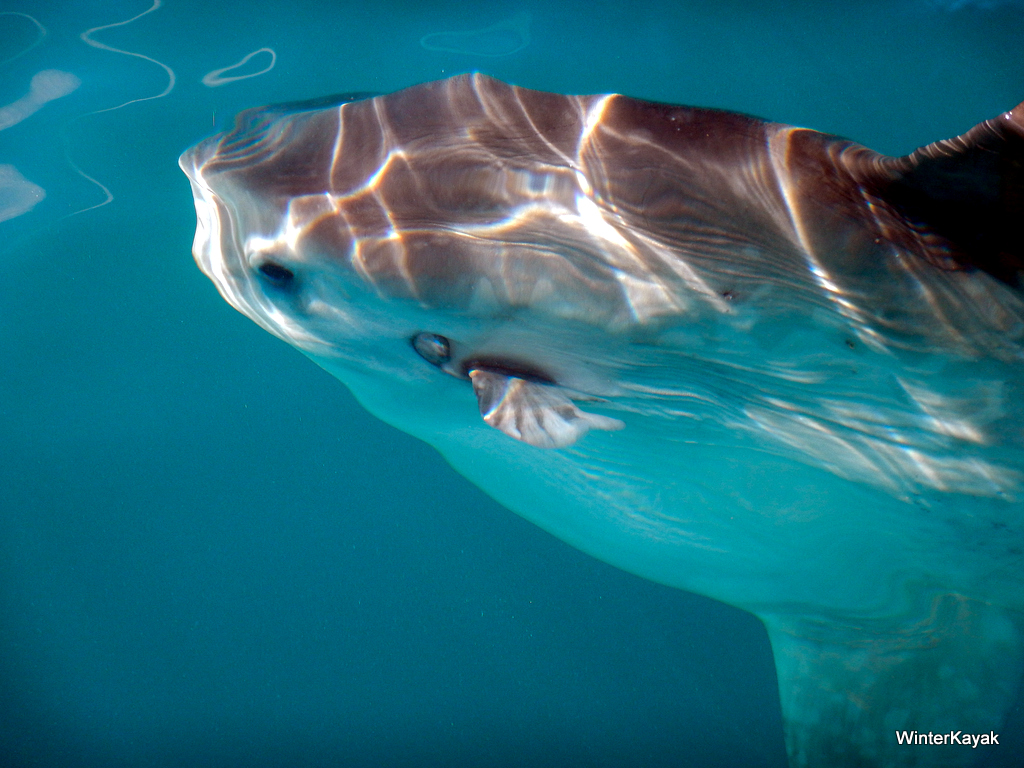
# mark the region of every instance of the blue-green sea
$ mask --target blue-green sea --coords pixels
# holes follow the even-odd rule
[[[449,468],[433,449],[367,415],[338,381],[227,305],[190,257],[196,221],[188,181],[177,167],[178,154],[249,107],[343,92],[385,92],[476,70],[518,85],[563,93],[619,92],[654,100],[730,109],[846,136],[893,155],[960,133],[1024,100],[1024,3],[951,0],[584,2],[507,3],[269,0],[0,0],[0,767],[450,766],[454,767],[785,766],[786,758],[775,672],[766,632],[752,614],[643,580],[585,556],[507,511]],[[1024,697],[1018,697],[998,747],[983,754],[986,766],[1024,765]],[[34,76],[49,69],[65,74],[56,91],[32,86]]]

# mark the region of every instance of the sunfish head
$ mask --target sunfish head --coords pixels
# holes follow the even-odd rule
[[[726,308],[729,300],[668,259],[656,243],[609,218],[594,187],[597,158],[586,156],[586,132],[594,130],[609,97],[557,97],[555,120],[540,136],[516,89],[480,76],[427,85],[388,97],[350,102],[331,109],[271,108],[243,112],[232,132],[208,139],[186,152],[179,161],[192,183],[199,220],[193,249],[198,263],[232,305],[342,379],[364,400],[378,401],[382,388],[394,393],[387,408],[366,404],[386,420],[423,437],[423,431],[489,424],[522,441],[539,447],[565,447],[591,429],[616,430],[623,425],[618,419],[581,410],[573,401],[597,406],[620,392],[624,370],[639,362],[629,348],[685,312],[691,325]]]

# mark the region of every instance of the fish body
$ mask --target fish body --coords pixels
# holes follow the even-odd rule
[[[792,765],[966,765],[974,754],[899,744],[896,730],[997,732],[1020,678],[1024,550],[1024,305],[1020,276],[1024,261],[1024,105],[903,158],[886,157],[845,139],[728,112],[647,102],[618,95],[566,96],[522,89],[476,74],[425,84],[384,96],[244,111],[233,130],[198,143],[179,160],[192,184],[198,218],[194,257],[230,304],[334,374],[374,415],[436,447],[457,470],[511,509],[586,552],[631,572],[752,611],[766,623],[775,655]]]

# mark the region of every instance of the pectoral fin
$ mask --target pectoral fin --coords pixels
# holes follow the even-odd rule
[[[474,369],[469,372],[484,422],[515,439],[539,448],[563,448],[572,445],[592,429],[617,430],[624,427],[624,423],[616,419],[581,411],[559,387],[484,370]]]

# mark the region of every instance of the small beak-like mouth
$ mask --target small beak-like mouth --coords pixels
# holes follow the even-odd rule
[[[217,153],[220,144],[221,136],[214,136],[206,139],[194,145],[181,154],[178,160],[178,165],[185,174],[194,184],[200,181],[202,174],[202,170]]]
[[[208,139],[191,147],[181,154],[178,160],[178,164],[181,169],[192,182],[195,182],[197,177],[197,170],[209,155],[210,151],[207,147]]]

